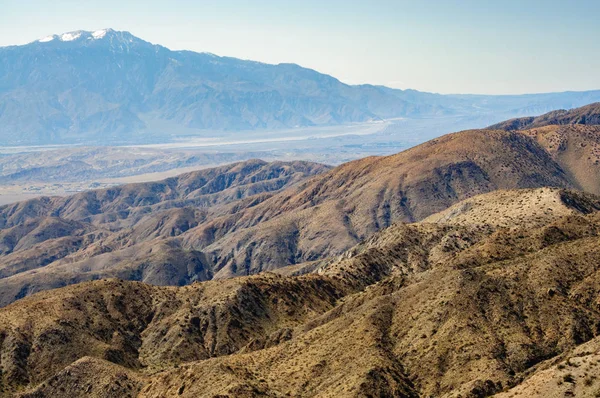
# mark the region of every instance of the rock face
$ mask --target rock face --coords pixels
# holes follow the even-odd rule
[[[600,315],[596,303],[600,288],[600,197],[573,191],[543,188],[499,192],[477,196],[420,223],[392,225],[342,254],[313,265],[314,272],[294,277],[269,274],[198,283],[183,287],[164,287],[114,279],[95,281],[39,293],[0,309],[0,350],[3,396],[110,396],[110,391],[118,396],[167,397],[262,396],[345,397],[368,396],[416,397],[423,396],[487,396],[509,389],[526,397],[529,391],[553,391],[548,383],[562,376],[565,390],[590,392],[596,380],[585,381],[584,363],[597,355]],[[532,207],[544,207],[544,211],[532,216],[535,224],[518,216]],[[565,366],[581,366],[582,371],[571,371],[575,384],[565,380]],[[503,210],[515,213],[515,223],[507,226]]]

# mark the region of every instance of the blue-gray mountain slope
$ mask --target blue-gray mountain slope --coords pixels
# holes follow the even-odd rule
[[[409,90],[404,91],[369,85],[349,86],[330,76],[292,64],[273,65],[188,51],[172,51],[164,47],[146,42],[128,33],[109,29],[96,32],[82,31],[53,36],[25,45],[0,48],[0,139],[5,145],[20,144],[141,142],[203,131],[274,129],[341,124],[399,117],[419,118],[452,115],[474,115],[494,111],[508,117],[544,112],[551,108],[569,108],[600,100],[600,91],[583,93],[566,93],[525,97],[446,96]]]

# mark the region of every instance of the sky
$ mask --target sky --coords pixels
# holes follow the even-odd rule
[[[193,0],[118,0],[0,0],[0,46],[24,44],[46,36],[76,30],[94,30],[109,28],[128,31],[145,40],[176,50],[183,49],[272,63],[295,63],[333,76],[348,84],[378,84],[397,88],[446,93],[513,94],[600,89],[600,0],[505,0],[501,1],[479,0],[447,1],[437,0],[372,0],[368,1],[340,0],[217,0],[211,1]]]

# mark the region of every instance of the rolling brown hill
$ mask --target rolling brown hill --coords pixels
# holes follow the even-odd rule
[[[445,136],[392,156],[368,158],[348,163],[275,195],[262,203],[240,212],[216,218],[182,234],[181,239],[186,247],[206,252],[215,263],[216,277],[227,277],[274,269],[282,264],[293,264],[338,254],[381,229],[399,221],[414,222],[440,211],[459,201],[479,194],[501,189],[531,188],[547,186],[572,188],[576,186],[567,172],[556,163],[545,149],[534,140],[524,134],[504,131],[472,130]]]
[[[517,227],[537,227],[547,224],[555,218],[582,213],[586,214],[600,210],[595,195],[553,188],[513,190],[508,191],[500,190],[467,199],[442,211],[424,219],[422,223],[438,223],[464,225],[492,225],[496,227],[512,228]]]
[[[27,221],[52,217],[85,223],[89,232],[80,236],[67,235],[42,241],[29,250],[8,251],[0,262],[0,270],[6,276],[0,280],[0,305],[4,305],[34,292],[98,278],[115,277],[163,285],[182,285],[193,281],[252,274],[339,254],[376,232],[398,221],[416,221],[471,196],[500,189],[527,188],[547,186],[574,188],[568,175],[535,140],[521,133],[472,130],[445,136],[393,156],[369,158],[348,163],[325,173],[323,167],[296,163],[285,169],[259,162],[238,164],[230,170],[212,170],[155,183],[125,186],[114,190],[94,191],[69,198],[40,199],[3,208],[0,217],[8,229]],[[274,169],[285,175],[271,174],[265,168]],[[318,175],[302,181],[309,174]],[[290,188],[277,190],[288,183]]]
[[[123,225],[122,220],[127,219],[126,224],[131,225],[149,213],[172,208],[178,208],[190,206],[202,208],[220,205],[251,196],[275,191],[294,184],[309,176],[327,171],[330,167],[310,162],[275,162],[269,163],[259,160],[250,160],[223,166],[184,174],[156,182],[129,184],[107,189],[93,190],[66,197],[43,197],[0,207],[0,227],[5,228],[20,224],[32,218],[52,216],[91,223],[95,225],[106,225],[117,228]]]
[[[592,105],[568,111],[561,124],[568,120],[579,125],[553,126],[516,132],[492,130],[473,130],[447,135],[392,156],[367,158],[345,164],[276,195],[257,206],[210,220],[181,235],[183,245],[207,253],[215,265],[215,277],[220,278],[272,270],[283,264],[296,264],[338,254],[381,229],[397,221],[410,222],[419,221],[460,201],[478,194],[503,189],[550,187],[574,188],[600,195],[600,126],[593,125],[600,117],[599,104]]]
[[[313,175],[327,171],[330,167],[308,162],[267,162],[253,160],[187,174],[157,182],[125,185],[120,187],[87,192],[68,197],[39,198],[0,208],[0,276],[5,288],[0,294],[3,305],[33,292],[102,277],[113,276],[159,284],[179,285],[212,278],[212,266],[201,252],[182,248],[179,243],[168,239],[201,224],[213,214],[230,211],[228,206],[236,203],[250,206],[264,200],[279,190],[289,187]],[[22,282],[13,284],[13,276],[18,276]],[[76,268],[82,262],[81,270]]]
[[[525,395],[562,377],[566,390],[571,384],[563,379],[571,365],[575,391],[594,391],[595,379],[586,382],[598,354],[600,275],[600,197],[573,191],[546,188],[488,193],[455,205],[455,210],[430,217],[428,222],[391,225],[343,254],[320,262],[312,274],[291,277],[269,274],[198,283],[183,287],[164,287],[113,279],[95,281],[39,293],[0,309],[1,386],[4,396],[42,397],[62,396],[221,397],[353,397],[380,396],[403,397],[485,397],[504,391]],[[506,227],[502,210],[529,216],[532,207],[544,207],[533,217],[535,224],[526,219]]]
[[[291,163],[251,161],[197,172],[153,183],[133,184],[106,190],[91,191],[66,198],[43,198],[0,208],[0,307],[34,292],[89,280],[113,277],[162,285],[183,285],[199,280],[218,279],[278,270],[282,267],[320,261],[339,254],[393,223],[419,221],[473,196],[498,190],[549,187],[575,189],[600,194],[600,168],[599,126],[580,125],[543,126],[523,131],[471,130],[447,135],[392,156],[367,158],[345,164],[331,170],[325,166],[302,162]],[[585,122],[594,121],[595,105],[568,112],[573,115],[586,114]]]
[[[88,233],[46,239],[30,249],[6,252],[0,263],[4,278],[0,279],[0,306],[34,292],[98,278],[115,277],[164,285],[186,284],[193,281],[252,274],[339,254],[376,232],[398,221],[413,222],[442,210],[463,199],[494,190],[551,186],[569,188],[578,187],[567,170],[563,169],[537,141],[522,133],[472,130],[448,135],[393,156],[369,158],[349,163],[304,181],[305,176],[324,171],[322,166],[310,168],[304,164],[291,167],[283,179],[263,171],[264,163],[235,165],[242,172],[217,170],[207,171],[213,179],[186,176],[157,183],[125,186],[119,189],[94,191],[69,198],[52,198],[35,200],[3,208],[0,217],[6,229],[34,220],[52,217],[85,223]],[[293,186],[276,192],[287,183]],[[263,179],[253,182],[256,173]]]
[[[569,176],[570,180],[580,189],[597,194],[600,194],[600,180],[597,176],[600,171],[600,103],[595,103],[583,107],[569,110],[558,110],[536,117],[514,119],[491,126],[488,128],[510,131],[519,131],[531,137],[549,152],[552,157]]]
[[[499,130],[524,130],[552,125],[600,125],[600,103],[594,103],[589,105],[569,110],[556,110],[537,117],[526,117],[513,119],[490,126],[489,129]]]
[[[600,195],[600,152],[600,126],[594,125],[571,125],[569,126],[549,126],[527,130],[521,132],[534,139],[548,151],[555,162],[569,175],[569,179],[580,189]]]
[[[472,130],[448,135],[392,156],[367,158],[334,168],[305,162],[273,163],[251,161],[193,173],[163,181],[88,192],[66,198],[43,198],[0,208],[0,306],[0,370],[0,397],[350,397],[596,396],[600,388],[596,375],[600,350],[600,222],[598,126],[591,125],[594,107],[571,112],[572,125],[564,114],[545,118],[559,125],[526,124],[526,129]]]
[[[598,380],[598,366],[600,366],[600,339],[594,339],[577,347],[559,359],[553,359],[540,363],[528,378],[524,382],[505,392],[497,394],[497,398],[517,397],[554,398],[569,396],[589,398],[594,398],[600,395],[600,384]]]

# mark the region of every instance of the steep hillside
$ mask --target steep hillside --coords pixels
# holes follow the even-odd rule
[[[553,111],[536,117],[528,117],[512,119],[489,127],[491,129],[514,130],[524,130],[553,125],[600,125],[600,102],[596,102],[579,108],[567,110],[562,109]]]
[[[600,103],[595,103],[575,109],[554,111],[537,117],[532,117],[510,120],[490,127],[491,129],[518,130],[534,139],[550,153],[552,157],[566,172],[570,174],[570,178],[576,185],[580,189],[597,194],[600,193],[600,181],[597,177],[600,170]]]
[[[0,227],[5,228],[20,224],[32,218],[54,216],[72,220],[87,221],[96,224],[118,223],[119,220],[128,219],[131,225],[145,215],[153,211],[178,207],[193,206],[197,208],[204,208],[219,204],[224,204],[255,195],[275,191],[298,182],[305,178],[329,170],[328,166],[307,162],[277,162],[269,163],[259,160],[251,160],[210,169],[206,169],[155,182],[122,185],[113,188],[89,191],[66,197],[40,198],[0,207]]]
[[[332,281],[322,277],[310,276],[293,279],[267,275],[250,278],[191,285],[182,289],[162,287],[116,280],[97,281],[44,293],[37,298],[25,299],[8,308],[0,316],[0,327],[3,364],[2,382],[3,392],[28,384],[52,387],[52,382],[44,383],[45,380],[77,360],[89,356],[111,362],[130,369],[156,371],[175,364],[229,354],[243,349],[251,344],[258,345],[267,336],[274,334],[272,344],[288,339],[292,329],[307,320],[330,309],[340,295]]]
[[[368,158],[348,163],[326,172],[326,167],[302,162],[288,164],[253,161],[181,176],[156,183],[136,184],[84,193],[67,198],[45,198],[0,208],[0,224],[7,232],[7,248],[0,259],[0,306],[35,292],[98,278],[115,277],[163,285],[180,285],[202,280],[252,274],[338,255],[374,233],[396,222],[414,222],[445,209],[462,200],[495,190],[546,187],[580,188],[577,170],[584,170],[588,160],[577,158],[567,164],[544,148],[545,142],[524,133],[486,130],[472,130],[448,135],[392,156]],[[38,230],[33,241],[24,230],[20,235],[11,228],[26,222],[39,223],[47,217],[83,224],[81,232],[56,236]],[[17,245],[20,239],[30,240],[29,245]]]
[[[312,262],[316,266],[325,258],[339,254],[393,223],[419,221],[476,195],[501,190],[546,187],[577,189],[600,194],[600,156],[599,127],[588,125],[542,126],[524,131],[472,130],[447,135],[392,156],[367,158],[347,163],[331,170],[324,166],[302,162],[291,163],[250,161],[184,175],[153,183],[135,184],[83,193],[66,198],[43,198],[0,208],[0,306],[38,291],[99,278],[114,277],[162,285],[183,285],[199,280],[218,279],[278,270],[282,267]],[[555,201],[562,202],[555,190],[537,198],[495,195],[497,203],[510,211],[495,221],[505,226],[520,224],[539,225],[548,219],[548,208]],[[451,208],[443,217],[450,222],[474,222],[468,209]],[[562,215],[571,214],[574,205],[594,208],[583,195],[581,201],[555,209]],[[477,215],[498,211],[496,207],[478,209]],[[478,208],[476,202],[464,202],[463,206]],[[521,202],[529,203],[529,208],[521,208]]]
[[[0,349],[2,361],[2,392],[7,396],[19,390],[25,398],[64,393],[70,396],[107,396],[107,391],[150,397],[256,397],[260,396],[339,397],[374,396],[409,397],[485,397],[506,389],[516,393],[548,380],[544,372],[582,367],[571,372],[577,389],[589,390],[584,373],[591,372],[595,337],[599,335],[600,314],[595,303],[600,290],[600,216],[594,209],[600,198],[575,192],[543,189],[504,192],[499,206],[492,195],[477,196],[470,215],[478,224],[436,223],[399,224],[391,226],[340,256],[323,262],[313,274],[291,277],[270,274],[193,284],[185,287],[160,287],[118,280],[95,281],[37,294],[0,309]],[[510,212],[513,201],[529,202],[548,197],[549,214],[534,227],[528,225],[503,227],[487,209],[495,204]],[[572,383],[561,374],[567,390]]]
[[[292,190],[288,190],[251,209],[205,223],[183,235],[184,245],[208,252],[219,270],[215,277],[226,277],[270,270],[282,263],[292,264],[319,259],[323,254],[332,255],[337,254],[380,229],[398,221],[416,221],[447,208],[456,202],[475,195],[500,189],[531,188],[544,186],[574,188],[600,195],[600,127],[595,125],[553,125],[517,132],[504,132],[496,130],[474,130],[447,135],[393,156],[369,158],[345,164]],[[582,121],[587,114],[587,123],[592,123],[598,110],[597,103],[567,112],[569,119]],[[277,237],[285,237],[285,244],[278,243]]]
[[[348,163],[275,196],[251,208],[204,223],[182,235],[183,243],[188,247],[209,253],[219,271],[217,277],[248,274],[279,266],[283,263],[290,264],[318,259],[325,255],[336,255],[377,231],[398,221],[410,222],[419,220],[447,208],[458,201],[480,194],[500,189],[530,188],[548,186],[569,188],[575,186],[564,171],[538,143],[523,134],[501,131],[474,130],[447,135],[393,156],[368,158]]]
[[[304,162],[275,162],[250,161],[211,169],[203,170],[158,182],[127,185],[115,188],[86,192],[69,197],[40,198],[0,208],[0,284],[4,285],[0,300],[4,304],[37,291],[101,277],[112,276],[158,284],[180,285],[212,278],[213,272],[212,264],[202,252],[188,249],[170,238],[181,234],[207,220],[211,214],[234,211],[236,205],[251,206],[266,199],[279,190],[292,186],[308,177],[329,170],[326,166]]]
[[[600,171],[600,126],[594,125],[580,125],[558,126],[553,125],[521,131],[522,133],[532,137],[549,152],[551,156],[569,175],[570,180],[580,189],[597,194],[600,194],[600,180],[597,176]]]
[[[555,398],[569,396],[589,398],[594,398],[600,395],[600,383],[598,379],[598,366],[600,366],[600,339],[595,338],[589,342],[581,345],[560,358],[555,358],[544,362],[538,365],[535,370],[524,382],[505,392],[495,395],[499,398],[516,397]]]

